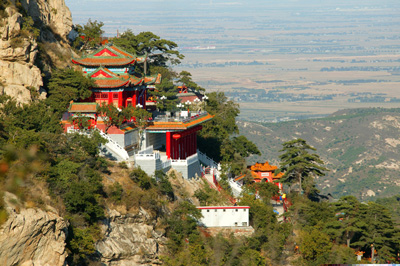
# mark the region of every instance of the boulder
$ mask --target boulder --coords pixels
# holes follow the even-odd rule
[[[160,265],[161,261],[158,259],[158,255],[164,251],[164,244],[166,240],[162,231],[154,230],[154,226],[148,223],[152,221],[150,216],[143,208],[136,214],[130,214],[122,215],[118,212],[114,210],[109,211],[108,218],[103,223],[102,230],[105,237],[96,243],[96,248],[101,257],[101,261],[104,265],[111,266],[120,266],[149,265]]]
[[[28,208],[28,209],[16,207],[14,203],[19,201],[14,195],[6,192],[4,197],[7,211],[9,216],[7,221],[0,227],[0,265],[9,266],[7,265],[42,266],[61,266],[66,265],[65,261],[67,254],[65,246],[65,242],[67,235],[67,229],[68,225],[54,210],[50,211],[46,211],[35,208]]]

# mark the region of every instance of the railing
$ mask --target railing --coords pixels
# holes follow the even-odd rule
[[[174,121],[179,122],[187,122],[191,120],[195,119],[208,115],[208,113],[206,112],[200,112],[202,113],[196,112],[191,112],[186,116],[179,116],[181,115],[173,116],[165,114],[161,114],[157,115],[154,119],[155,122],[170,122]]]
[[[235,181],[233,179],[229,179],[229,185],[231,186],[232,190],[232,191],[237,198],[241,193],[242,191],[241,185],[239,184]]]
[[[138,154],[149,154],[153,153],[153,145],[150,146],[144,149],[139,151]]]
[[[161,154],[160,156],[159,152],[154,152],[152,153],[139,153],[135,154],[135,158],[148,158],[154,160],[162,159],[161,158]]]
[[[115,141],[112,139],[106,134],[96,127],[95,126],[95,130],[97,130],[103,138],[104,137],[107,141],[108,139],[108,143],[104,144],[107,145],[105,146],[109,148],[124,160],[129,160],[129,156],[128,152]]]
[[[204,180],[209,184],[210,188],[215,189],[219,192],[228,200],[233,204],[235,204],[237,202],[235,198],[231,197],[220,185],[218,182],[215,184],[211,183],[205,176],[203,172],[201,173],[203,180]]]
[[[188,165],[192,164],[197,161],[198,161],[198,157],[197,154],[194,154],[190,156],[185,159],[171,159],[172,166],[173,165]]]
[[[194,154],[186,158],[187,164],[189,165],[197,161],[198,161],[198,155],[196,154]]]
[[[166,160],[168,161],[162,162],[162,168],[164,169],[170,167],[171,167],[171,160]]]
[[[94,130],[98,131],[101,136],[107,140],[107,143],[104,145],[117,155],[123,160],[129,160],[129,155],[127,151],[116,142],[112,139],[106,134],[96,127],[94,127]],[[88,130],[74,129],[73,127],[69,127],[68,129],[67,127],[67,133],[76,133],[84,135],[89,136],[91,135],[93,131],[92,130]]]
[[[220,164],[217,163],[212,159],[205,154],[201,152],[201,151],[197,149],[197,152],[199,160],[205,164],[205,165],[218,169],[220,168]]]

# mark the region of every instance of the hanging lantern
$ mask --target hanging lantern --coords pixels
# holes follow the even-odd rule
[[[172,138],[173,136],[173,139],[178,140],[180,137],[181,139],[181,134],[173,134]]]

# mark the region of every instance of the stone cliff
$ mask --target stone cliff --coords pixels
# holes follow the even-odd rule
[[[166,239],[163,235],[163,231],[154,230],[153,220],[143,208],[136,214],[130,214],[122,215],[118,212],[114,210],[110,211],[107,219],[102,229],[104,236],[102,240],[96,243],[96,248],[101,257],[101,261],[104,265],[113,266],[155,265],[162,264],[158,257],[164,250],[164,244]]]
[[[47,94],[43,88],[43,77],[46,71],[51,71],[50,66],[56,65],[64,68],[66,64],[64,59],[71,56],[72,52],[68,43],[67,36],[72,28],[72,19],[70,11],[66,6],[64,0],[20,0],[21,7],[18,9],[15,2],[6,7],[0,20],[0,92],[11,96],[21,103],[27,103],[31,101],[35,94],[39,94],[39,98],[44,98]],[[39,48],[47,56],[38,56]]]
[[[0,227],[0,265],[8,266],[9,265],[34,266],[60,266],[65,265],[65,260],[67,255],[65,242],[67,234],[67,223],[54,211],[46,211],[35,208],[22,208],[18,206],[18,200],[15,195],[6,192],[4,197],[9,217],[7,221]]]

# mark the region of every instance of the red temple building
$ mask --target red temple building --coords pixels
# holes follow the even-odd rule
[[[178,88],[179,92],[178,92],[177,96],[182,103],[189,102],[194,103],[199,102],[203,100],[203,95],[199,92],[187,87],[187,86],[183,84],[184,85],[178,86]]]
[[[270,165],[267,160],[265,163],[256,163],[253,165],[247,167],[247,169],[251,171],[251,175],[253,179],[254,182],[271,182],[277,185],[281,190],[282,188],[282,184],[277,182],[276,181],[280,179],[284,174],[282,172],[277,174],[273,173],[279,168],[276,166]],[[242,184],[246,175],[244,174],[234,179],[236,180],[235,181]]]
[[[149,76],[142,77],[135,74],[134,69],[135,64],[145,62],[146,58],[137,56],[130,54],[111,44],[106,44],[91,54],[81,58],[73,58],[72,62],[83,67],[83,72],[93,79],[96,85],[92,89],[93,93],[91,97],[84,102],[95,102],[100,104],[104,102],[109,104],[113,104],[118,107],[125,107],[129,105],[135,106],[141,104],[145,109],[147,96],[146,90],[147,86],[158,84],[161,80],[161,75]]]
[[[116,46],[109,43],[90,54],[81,58],[74,58],[72,62],[81,66],[84,73],[94,80],[95,87],[91,88],[92,96],[81,102],[72,102],[63,119],[65,131],[69,132],[77,130],[79,126],[70,121],[69,117],[89,117],[90,128],[97,128],[102,132],[103,136],[109,139],[108,155],[118,160],[127,160],[134,157],[137,165],[150,174],[154,173],[154,170],[167,170],[172,167],[182,171],[185,178],[191,178],[196,174],[200,174],[200,164],[197,157],[197,131],[202,129],[201,124],[213,118],[206,112],[196,112],[182,111],[173,113],[169,112],[162,114],[153,113],[153,118],[147,122],[143,132],[139,135],[139,129],[135,126],[134,118],[119,127],[110,127],[105,135],[106,127],[101,116],[97,116],[97,107],[103,103],[112,104],[119,108],[130,105],[146,109],[146,102],[153,101],[158,99],[147,99],[147,89],[152,89],[162,80],[160,75],[141,77],[134,72],[134,64],[144,63],[147,57],[138,57],[122,50]]]

